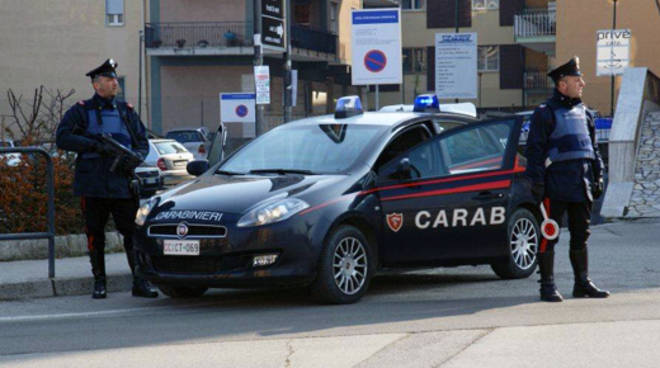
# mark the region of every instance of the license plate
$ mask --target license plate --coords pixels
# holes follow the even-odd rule
[[[199,240],[164,240],[163,245],[163,251],[164,255],[185,255],[196,256],[200,254]]]
[[[158,180],[157,178],[148,178],[144,180],[145,184],[156,184]]]

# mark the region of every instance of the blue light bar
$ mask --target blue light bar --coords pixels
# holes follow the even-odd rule
[[[418,112],[439,111],[439,102],[437,96],[433,94],[423,94],[416,97],[414,102],[413,111]]]
[[[362,114],[363,110],[360,98],[356,95],[342,97],[338,99],[336,104],[335,115],[334,115],[337,119],[350,117],[355,115]]]

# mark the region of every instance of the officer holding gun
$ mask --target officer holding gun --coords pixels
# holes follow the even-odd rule
[[[74,194],[81,196],[81,207],[85,219],[89,253],[94,280],[93,299],[106,298],[106,279],[104,255],[105,241],[105,226],[111,213],[118,230],[124,237],[124,246],[130,267],[134,275],[132,295],[152,298],[158,295],[148,282],[135,276],[135,258],[132,241],[135,228],[134,220],[139,204],[139,187],[134,171],[148,153],[149,148],[145,128],[132,105],[116,98],[119,89],[116,71],[117,63],[110,58],[100,66],[85,74],[90,77],[95,94],[91,99],[78,102],[67,111],[57,129],[56,142],[60,149],[77,152],[74,186]],[[128,150],[123,151],[121,145]]]

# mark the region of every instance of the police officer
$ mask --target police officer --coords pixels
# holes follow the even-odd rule
[[[531,121],[526,153],[528,160],[526,174],[532,181],[532,194],[538,202],[542,202],[549,216],[559,223],[564,213],[568,213],[568,225],[570,233],[570,246],[569,255],[575,278],[573,297],[605,298],[609,296],[609,292],[597,288],[588,277],[588,261],[587,242],[590,232],[589,228],[592,204],[603,192],[603,181],[602,177],[603,165],[596,141],[594,119],[581,100],[582,92],[585,85],[579,69],[579,59],[575,57],[549,73],[555,84],[554,95],[534,111]],[[551,302],[559,302],[563,300],[555,285],[553,273],[555,240],[542,239],[538,256],[541,279],[540,296],[541,300]]]
[[[100,134],[108,135],[143,158],[149,150],[145,127],[131,105],[116,98],[119,89],[116,72],[117,64],[113,59],[108,59],[100,66],[87,73],[91,80],[95,93],[91,99],[78,102],[67,111],[57,129],[56,138],[57,146],[61,149],[77,152],[74,186],[74,194],[81,196],[81,207],[85,219],[90,261],[95,282],[92,297],[96,299],[106,297],[106,279],[104,255],[105,239],[104,228],[111,213],[118,230],[122,234],[129,265],[134,275],[132,292],[132,296],[157,297],[157,292],[151,288],[147,281],[135,276],[135,259],[132,243],[132,239],[135,228],[134,221],[139,202],[135,188],[134,171],[136,163],[122,158],[112,171],[117,154],[107,144],[97,138]]]

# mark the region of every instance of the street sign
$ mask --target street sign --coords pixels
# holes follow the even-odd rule
[[[286,49],[286,32],[285,11],[282,0],[262,0],[261,15],[261,37],[261,43],[263,47],[272,50],[284,52]]]
[[[435,38],[435,93],[439,99],[451,99],[455,98],[470,99],[477,99],[477,33],[436,33]]]
[[[270,104],[270,86],[269,65],[263,65],[261,66],[254,66],[254,74],[256,93],[256,104]]]
[[[220,121],[229,129],[233,131],[233,136],[237,138],[250,138],[255,137],[255,128],[256,114],[255,101],[256,97],[255,93],[220,93]]]
[[[382,51],[378,50],[369,50],[365,55],[364,60],[364,64],[367,69],[368,70],[374,73],[377,73],[383,70],[387,64],[387,57]]]
[[[618,75],[623,74],[624,70],[629,64],[629,57],[630,41],[632,37],[631,33],[629,29],[619,29],[615,30],[609,29],[607,30],[598,30],[596,34],[597,45],[597,50],[596,54],[597,64],[596,68],[597,72],[597,76]]]
[[[352,74],[352,85],[398,84],[402,83],[401,46],[401,31],[400,12],[399,8],[369,9],[353,10],[351,20]]]

